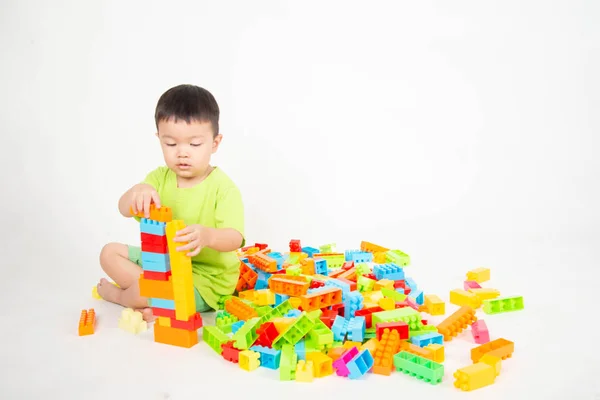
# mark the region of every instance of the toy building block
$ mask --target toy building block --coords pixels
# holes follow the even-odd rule
[[[355,316],[364,316],[366,321],[366,328],[368,329],[372,327],[372,317],[373,313],[384,311],[381,307],[377,306],[372,307],[364,308],[355,312]]]
[[[275,294],[271,291],[268,289],[262,289],[254,292],[254,296],[253,303],[257,306],[262,306],[271,305],[275,304]]]
[[[368,350],[361,350],[354,358],[347,363],[347,367],[349,371],[348,378],[353,379],[358,379],[368,373],[372,368],[374,364],[374,360],[371,354]]]
[[[335,319],[331,329],[333,333],[334,340],[339,341],[344,341],[346,337],[348,330],[348,325],[350,320],[344,318],[338,315]]]
[[[122,310],[121,316],[118,322],[118,327],[126,331],[134,334],[138,334],[147,330],[148,329],[147,322],[143,320],[142,312],[135,311],[131,308],[126,308]]]
[[[483,302],[483,301],[497,298],[500,296],[500,292],[498,290],[490,288],[472,288],[474,289],[469,289],[468,292],[475,294],[480,301]]]
[[[80,318],[78,326],[78,335],[81,336],[90,335],[94,334],[95,330],[95,311],[93,308],[86,310],[85,309],[81,311]]]
[[[221,344],[221,350],[222,348],[221,356],[226,360],[233,363],[238,363],[239,361],[239,355],[241,351],[233,346],[233,341],[228,341],[228,342]]]
[[[275,349],[281,349],[282,344],[289,344],[294,345],[301,339],[311,330],[315,323],[315,322],[308,317],[304,311],[303,314],[299,317],[296,320],[288,329],[283,332],[273,341],[272,346]]]
[[[192,331],[196,331],[203,326],[203,321],[200,313],[198,311],[194,314],[185,321],[180,320],[176,318],[172,318],[170,321],[170,326],[174,328],[187,330]]]
[[[488,268],[478,268],[467,272],[466,279],[468,281],[474,281],[478,283],[482,283],[490,280],[490,269]]]
[[[263,367],[275,370],[279,369],[280,362],[281,352],[280,350],[275,350],[271,348],[260,346],[255,345],[250,348],[250,350],[260,353],[260,365]]]
[[[355,316],[355,312],[363,308],[364,299],[361,293],[357,291],[351,291],[347,296],[344,302],[344,315],[347,320]]]
[[[257,253],[248,256],[248,261],[252,264],[257,268],[265,272],[269,273],[273,273],[277,271],[277,261],[274,259],[262,253]]]
[[[455,379],[454,386],[464,391],[470,391],[493,384],[496,378],[495,368],[483,362],[479,362],[459,369],[452,375]]]
[[[361,241],[360,247],[361,251],[364,251],[373,253],[378,252],[382,252],[384,253],[390,250],[390,249],[374,244],[370,242],[365,241]]]
[[[389,279],[382,279],[376,281],[373,288],[373,291],[377,291],[383,289],[381,288],[386,288],[390,290],[395,290],[394,287],[394,281]]]
[[[297,297],[304,295],[306,295],[310,285],[304,277],[300,276],[294,276],[288,275],[282,276],[278,275],[274,275],[268,280],[268,285],[272,292],[279,294]]]
[[[445,353],[444,348],[441,344],[433,343],[434,344],[429,344],[425,346],[425,350],[427,350],[431,352],[433,361],[437,362],[438,363],[443,363],[445,360]],[[431,358],[429,357],[424,357],[427,358]]]
[[[359,350],[355,347],[347,350],[337,359],[333,362],[333,366],[336,370],[336,374],[339,376],[345,377],[350,374],[347,364],[355,357],[359,354]]]
[[[156,208],[156,206],[153,202],[150,207],[149,219],[155,221],[166,223],[172,221],[172,212],[171,208],[163,206]],[[130,208],[130,213],[134,216],[141,218],[145,218],[145,214],[142,212],[134,213],[132,208]]]
[[[260,353],[250,350],[244,350],[239,353],[239,365],[241,369],[248,371],[252,371],[256,369],[260,366],[260,360],[259,362]]]
[[[186,348],[190,348],[198,343],[198,334],[197,330],[189,330],[170,327],[165,327],[158,324],[154,324],[154,338],[157,343],[167,344]]]
[[[450,341],[467,327],[477,320],[474,310],[468,306],[463,306],[439,324],[437,327],[438,332],[443,335],[445,341]]]
[[[266,322],[259,327],[256,332],[258,337],[255,343],[258,345],[266,347],[271,347],[273,341],[278,337],[279,333],[273,322]]]
[[[258,278],[257,272],[252,269],[244,262],[240,260],[240,275],[238,279],[238,282],[236,286],[236,291],[239,292],[254,288]]]
[[[443,364],[437,363],[431,360],[423,358],[405,351],[401,351],[394,356],[394,363],[396,370],[417,377],[417,378],[434,385],[441,383],[444,375],[444,368]]]
[[[394,368],[393,361],[393,357],[398,351],[400,347],[400,338],[397,330],[391,330],[386,327],[383,331],[378,343],[376,349],[373,353],[374,359],[373,373],[390,376]]]
[[[295,375],[295,380],[301,382],[309,382],[307,383],[313,382],[314,378],[314,369],[313,362],[309,361],[299,360],[297,364]]]
[[[482,302],[480,298],[473,293],[460,289],[455,289],[450,291],[450,303],[459,306],[468,306],[474,309],[480,308]]]
[[[225,302],[225,310],[231,314],[235,316],[240,320],[246,321],[252,318],[258,317],[257,311],[237,297],[232,297]]]
[[[362,343],[364,339],[366,327],[366,322],[364,317],[354,317],[349,320],[348,325],[348,330],[347,332],[348,340],[355,341]]]
[[[166,281],[160,280],[150,280],[145,278],[144,274],[140,274],[139,283],[140,296],[150,298],[157,298],[170,300],[174,300],[173,285],[172,281],[170,278]]]
[[[301,270],[302,268],[302,274],[309,275],[311,276],[315,274],[315,263],[314,259],[310,258],[308,258],[300,260]]]
[[[484,344],[490,341],[489,332],[485,321],[480,319],[476,321],[471,325],[471,329],[474,341],[478,344]]]
[[[171,318],[159,316],[158,318],[157,316],[156,322],[161,325],[167,327],[171,327]]]
[[[280,368],[280,380],[283,381],[295,380],[296,371],[298,358],[294,350],[294,345],[287,344],[283,344],[281,349]]]
[[[388,263],[386,264],[378,264],[373,267],[373,272],[377,280],[383,279],[396,280],[404,280],[404,273],[402,267],[394,263]]]
[[[158,272],[154,271],[144,270],[143,273],[144,278],[148,280],[153,280],[168,281],[170,278],[172,274],[170,270],[165,272]]]
[[[435,361],[434,358],[435,356],[434,351],[428,348],[423,348],[413,344],[407,341],[401,341],[400,346],[400,350],[416,355],[420,357]]]
[[[394,263],[400,266],[405,267],[410,265],[410,256],[407,254],[399,250],[388,250],[386,253],[386,261],[390,263]]]
[[[306,340],[315,348],[321,350],[328,346],[333,345],[333,332],[320,318],[313,319],[314,323],[313,327],[307,335]]]
[[[203,341],[207,343],[217,354],[222,354],[223,349],[222,345],[230,341],[230,338],[215,326],[205,326],[202,331],[203,337]]]
[[[506,312],[519,311],[524,309],[524,305],[523,296],[512,296],[510,297],[505,297],[486,300],[483,301],[483,311],[487,314],[495,314],[502,313]]]
[[[372,324],[376,325],[381,322],[393,322],[402,321],[408,324],[410,330],[413,331],[420,330],[423,325],[421,321],[420,314],[419,312],[409,307],[405,307],[403,308],[398,308],[394,310],[373,313],[372,318]]]
[[[443,335],[440,334],[436,332],[434,333],[429,333],[411,337],[411,343],[412,343],[420,347],[424,347],[430,344],[436,344],[443,345]]]
[[[308,352],[306,355],[306,362],[313,362],[313,371],[314,377],[318,378],[327,376],[333,374],[333,360],[329,356],[324,354],[320,352]]]
[[[359,350],[369,350],[369,352],[373,355],[374,355],[377,349],[379,342],[380,341],[375,338],[370,338],[360,346]]]
[[[494,340],[487,343],[471,349],[471,358],[474,364],[475,363],[479,362],[482,357],[487,354],[491,356],[499,357],[503,360],[512,357],[514,350],[514,343],[510,341],[503,338],[498,339]]]
[[[241,349],[249,349],[254,343],[257,340],[258,336],[256,332],[260,326],[261,318],[256,317],[246,321],[242,327],[233,335],[232,339],[236,348]]]
[[[381,298],[377,303],[378,306],[387,311],[392,310],[396,308],[396,303],[393,298],[386,297],[385,298]]]
[[[196,308],[193,282],[192,279],[192,269],[191,258],[184,252],[175,250],[180,246],[186,243],[173,242],[177,232],[185,228],[184,222],[180,220],[175,220],[167,223],[166,228],[166,232],[169,248],[170,265],[172,273],[173,290],[174,296],[176,316],[177,320],[186,320],[196,313]]]
[[[464,290],[475,289],[480,289],[481,287],[481,285],[475,281],[471,281],[467,280],[468,281],[465,281],[463,286]]]
[[[140,233],[142,233],[161,236],[165,236],[166,223],[144,218],[140,219]]]
[[[409,339],[409,327],[407,323],[402,321],[398,321],[394,322],[382,322],[376,324],[376,338],[381,341],[382,336],[386,329],[397,331],[399,335],[399,340],[404,340]]]
[[[310,311],[320,309],[331,306],[331,305],[338,304],[342,302],[342,293],[341,289],[335,288],[324,288],[312,293],[300,296],[301,302],[301,306],[304,311]]]

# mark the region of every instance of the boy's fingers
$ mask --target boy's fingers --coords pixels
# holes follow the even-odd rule
[[[150,209],[151,197],[149,196],[144,196],[143,205],[145,214],[148,219],[150,215]]]
[[[192,257],[197,255],[201,251],[201,247],[199,246],[191,252],[187,254],[188,256]]]
[[[178,237],[182,237],[180,236],[185,235],[191,233],[191,230],[189,226],[186,227],[176,232],[176,236]]]
[[[137,213],[142,212],[144,211],[143,206],[143,199],[142,197],[138,197],[136,202],[137,208]]]
[[[157,192],[152,192],[151,197],[152,195],[152,200],[158,209],[159,208],[161,207],[160,200],[159,196]]]
[[[186,251],[191,249],[195,247],[196,245],[193,241],[182,246],[176,248],[177,251]]]
[[[194,238],[194,234],[191,232],[183,235],[177,235],[173,240],[176,242],[189,242],[193,240]]]

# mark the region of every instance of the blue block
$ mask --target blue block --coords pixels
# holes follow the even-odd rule
[[[168,254],[155,253],[147,252],[142,252],[141,255],[142,266],[143,270],[151,271],[156,272],[167,272],[171,270],[170,265],[170,259]]]
[[[253,346],[249,349],[260,353],[260,366],[271,369],[276,370],[279,368],[281,355],[281,351],[266,347],[262,346]]]
[[[419,305],[423,305],[424,303],[424,294],[422,290],[418,289],[410,292],[409,297],[414,299],[415,302]]]
[[[357,291],[351,291],[348,295],[344,301],[343,300],[344,306],[344,314],[346,319],[349,319],[355,316],[355,312],[363,308],[364,299],[361,293]]]
[[[284,317],[291,317],[293,318],[298,317],[302,314],[301,313],[300,311],[296,309],[293,309],[289,311],[288,312]]]
[[[356,263],[371,262],[373,261],[373,254],[369,252],[365,252],[360,250],[346,250],[345,255],[345,260],[348,261],[352,261]]]
[[[344,301],[350,292],[350,286],[348,283],[335,279],[330,279],[325,282],[325,286],[323,287],[333,287],[340,288],[342,291],[342,300]]]
[[[290,298],[290,296],[286,295],[279,294],[275,294],[275,306],[277,306],[284,302]]]
[[[174,300],[170,300],[154,298],[148,298],[148,303],[150,307],[154,307],[172,310],[175,310],[175,302]]]
[[[166,223],[147,219],[143,217],[140,221],[140,233],[146,233],[161,236],[166,236]]]
[[[248,257],[244,257],[244,258],[239,259],[250,267],[253,268],[250,265]]]
[[[245,321],[238,321],[234,323],[233,323],[231,327],[232,329],[232,333],[234,334],[244,325]]]
[[[280,270],[282,269],[285,259],[283,255],[279,252],[273,252],[268,254],[269,257],[276,261],[277,265],[277,269]]]
[[[363,342],[365,334],[366,328],[366,320],[364,316],[359,316],[353,318],[349,320],[348,327],[348,340],[353,341],[359,342]]]
[[[420,347],[424,347],[430,344],[438,344],[443,345],[443,335],[434,331],[433,333],[424,334],[422,335],[414,336],[410,339],[412,344],[414,344]]]
[[[298,359],[298,360],[302,360],[306,361],[306,352],[305,339],[302,339],[295,345],[294,350],[297,355]]]
[[[389,263],[387,264],[378,264],[373,267],[373,272],[377,280],[385,279],[394,280],[400,280],[404,279],[404,273],[403,268],[393,263]]]
[[[312,247],[303,247],[301,251],[309,255],[307,256],[310,258],[311,258],[316,254],[320,253],[320,250],[316,248]],[[325,261],[324,259],[323,261]]]
[[[257,270],[258,276],[257,281],[255,285],[255,290],[259,290],[268,288],[268,281],[272,274],[265,272],[261,270]]]
[[[337,315],[332,325],[331,329],[333,333],[335,341],[339,341],[344,342],[347,333],[348,325],[349,321],[343,317]]]
[[[415,281],[411,278],[410,277],[406,277],[405,280],[405,284],[413,291],[417,290],[417,285]]]
[[[328,272],[327,263],[325,259],[316,259],[315,261],[314,259],[315,265],[315,273],[321,275],[328,276]]]
[[[374,360],[372,356],[369,351],[366,349],[362,351],[348,363],[347,362],[347,367],[349,371],[348,377],[351,379],[357,379],[365,375],[370,371],[374,364]]]

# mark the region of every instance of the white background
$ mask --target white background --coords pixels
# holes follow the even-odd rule
[[[0,2],[0,87],[2,248],[0,392],[3,398],[39,398],[45,393],[57,398],[193,398],[207,396],[257,398],[302,398],[311,392],[338,399],[353,396],[477,398],[599,399],[597,309],[599,210],[600,3],[592,1],[363,1],[158,2],[6,1]],[[163,162],[154,129],[153,113],[157,99],[167,88],[184,82],[209,88],[221,106],[223,143],[214,161],[239,184],[245,199],[248,242],[267,242],[276,250],[285,251],[289,239],[299,238],[305,246],[336,242],[339,249],[356,248],[363,239],[410,253],[414,263],[407,272],[426,291],[448,299],[448,290],[461,287],[466,271],[483,265],[492,269],[492,280],[485,284],[507,295],[524,295],[525,312],[485,317],[493,336],[516,341],[516,350],[494,385],[467,395],[452,387],[452,372],[469,363],[469,349],[474,346],[468,332],[448,344],[445,382],[436,388],[406,376],[370,377],[357,383],[332,377],[311,384],[279,383],[276,374],[264,369],[250,374],[218,358],[204,343],[186,351],[153,343],[151,334],[135,337],[117,329],[119,307],[90,299],[90,289],[103,275],[98,263],[99,250],[108,241],[138,243],[139,228],[116,211],[119,195]],[[99,312],[96,335],[82,338],[75,335],[80,310],[92,306]]]

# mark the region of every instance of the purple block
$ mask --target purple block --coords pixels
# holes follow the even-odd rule
[[[350,372],[347,367],[347,363],[349,363],[352,359],[358,355],[359,351],[357,347],[353,347],[342,354],[342,356],[333,362],[333,367],[336,368],[336,375],[345,377],[348,376]]]

